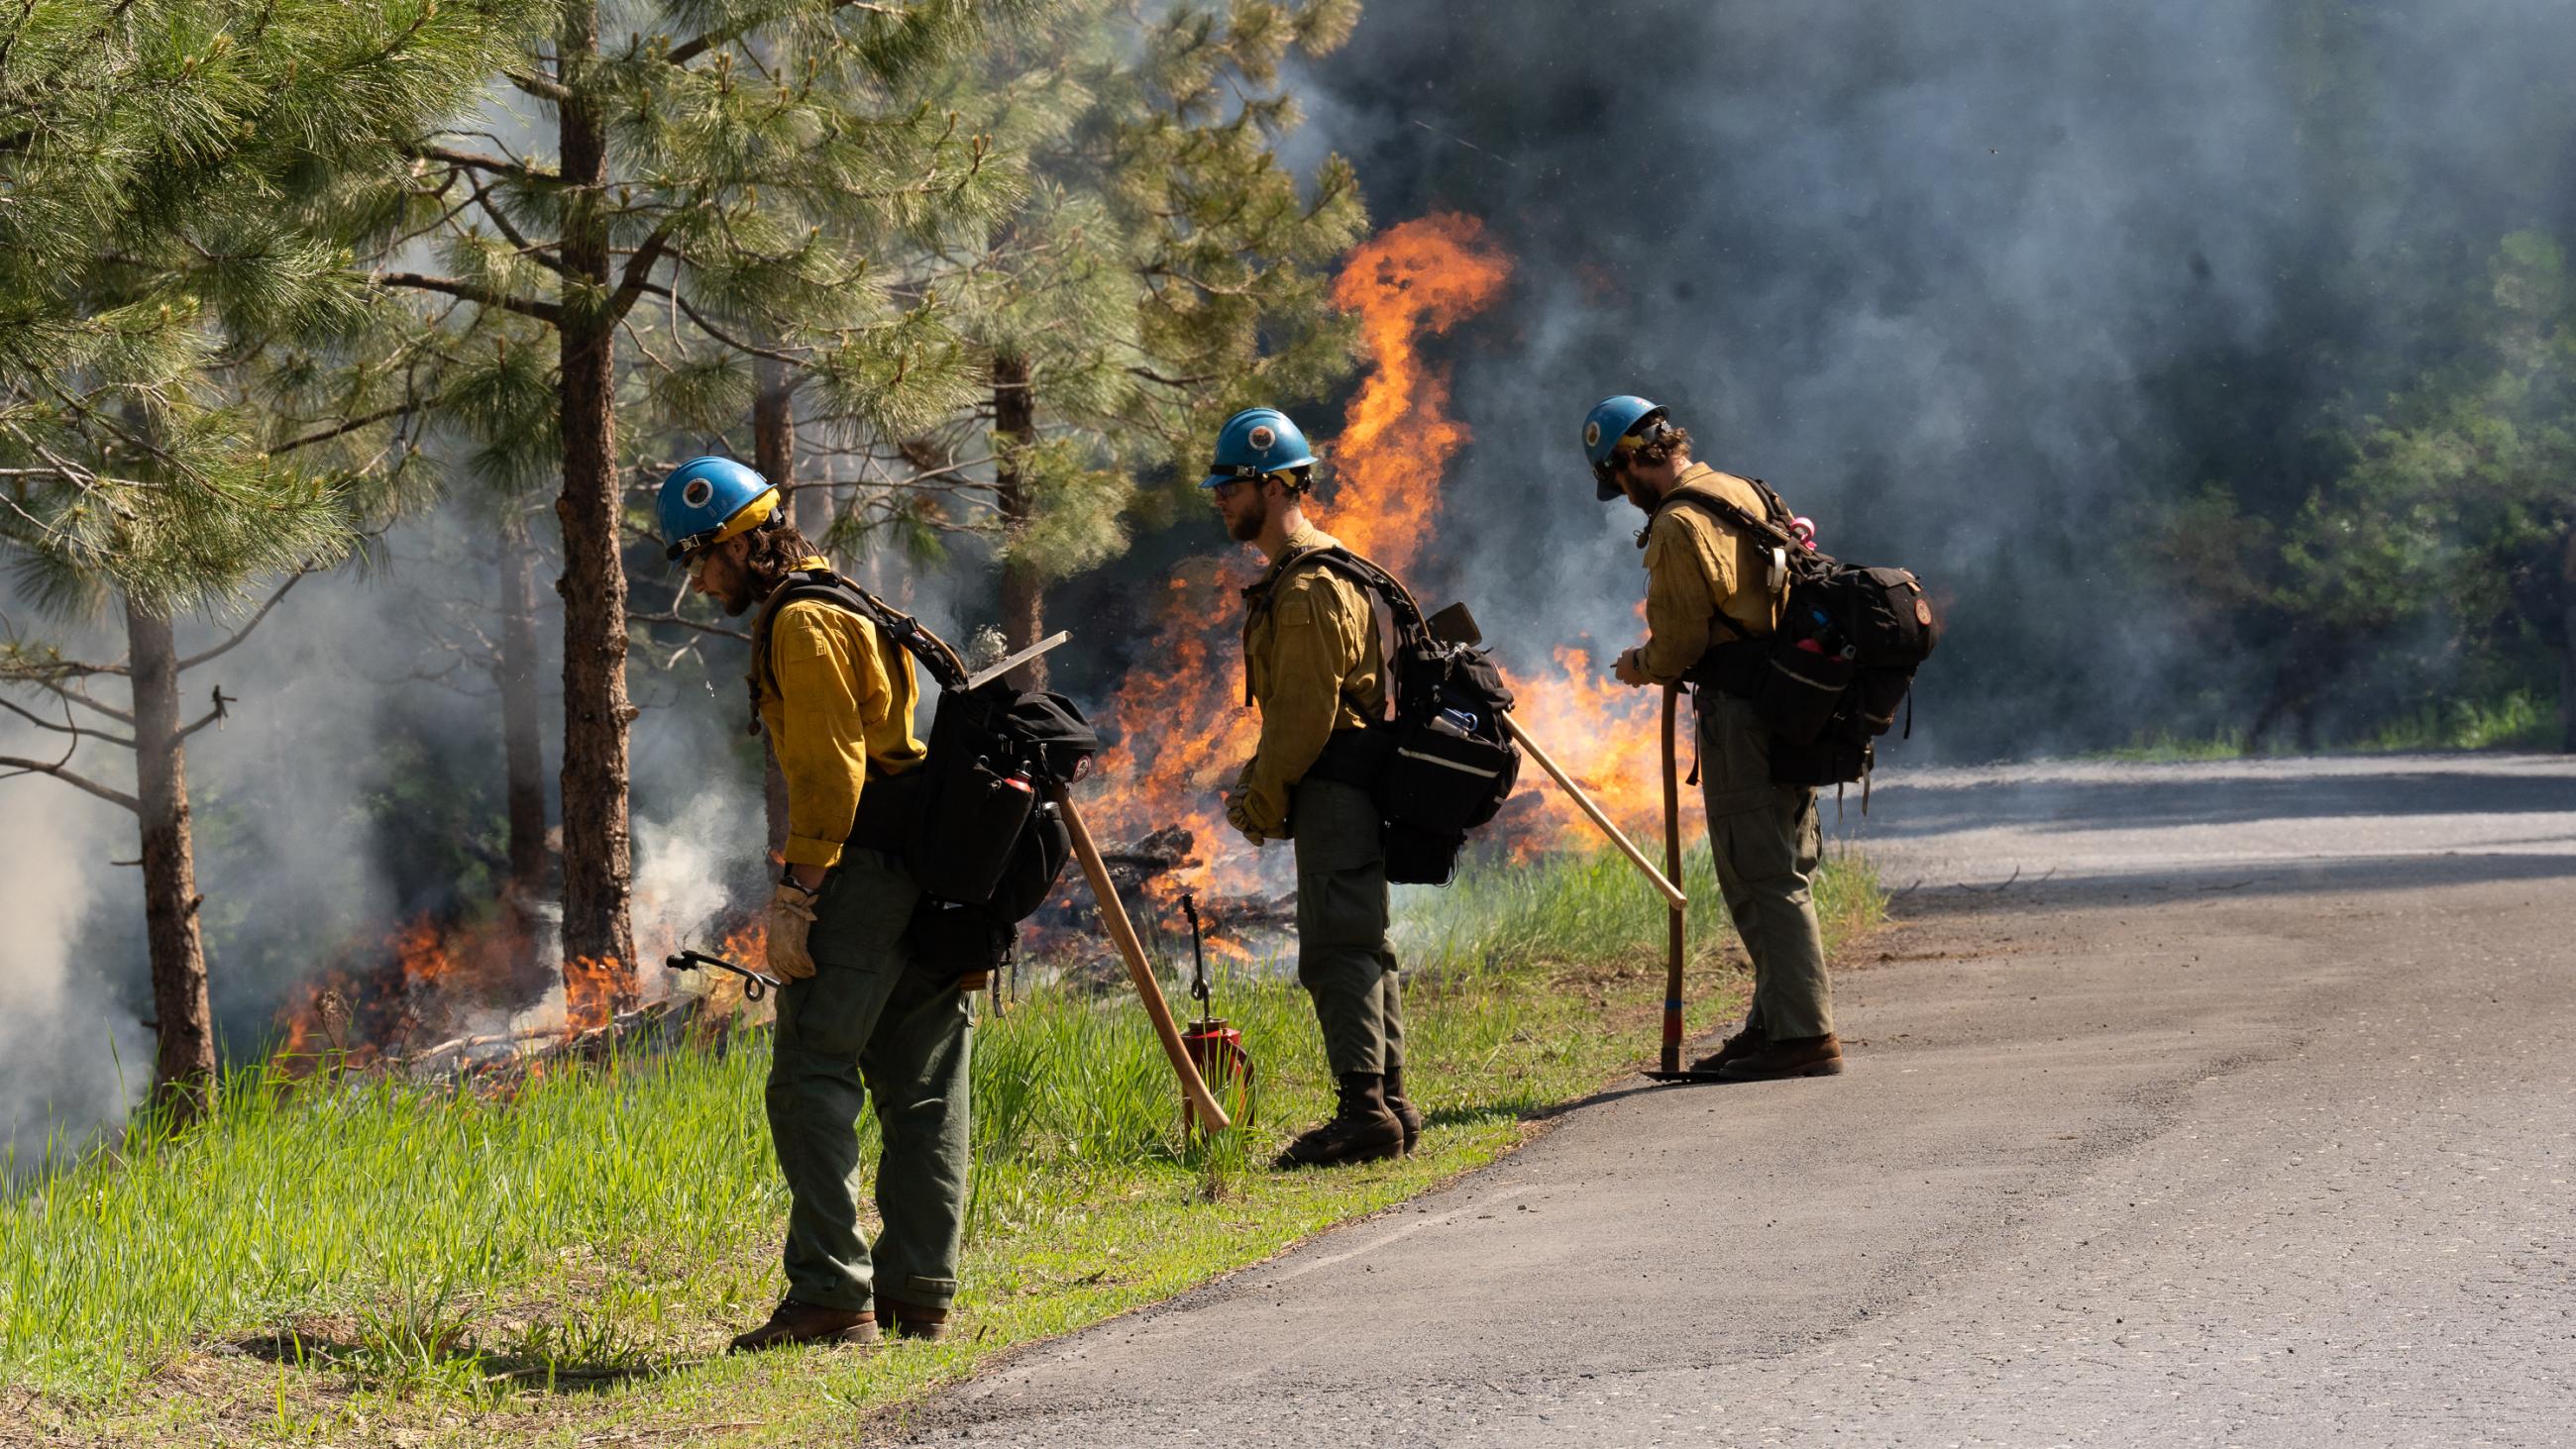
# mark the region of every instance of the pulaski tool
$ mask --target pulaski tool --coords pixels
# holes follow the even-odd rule
[[[1667,987],[1663,1016],[1659,1069],[1644,1074],[1651,1080],[1672,1083],[1715,1082],[1725,1080],[1715,1073],[1685,1070],[1679,1061],[1684,1031],[1683,989],[1686,936],[1685,906],[1671,903],[1667,923]],[[1661,715],[1661,776],[1664,810],[1666,871],[1676,880],[1683,874],[1676,735],[1679,686],[1666,685],[1663,692]]]
[[[1201,919],[1192,894],[1183,893],[1182,906],[1191,930],[1194,970],[1189,994],[1199,1003],[1199,1016],[1181,1037],[1203,1078],[1232,1098],[1240,1112],[1239,1125],[1253,1124],[1254,1066],[1244,1046],[1242,1031],[1213,1014],[1210,979],[1204,956]],[[1184,1105],[1185,1128],[1192,1115]]]
[[[1103,925],[1122,958],[1159,1039],[1181,1083],[1188,1106],[1195,1111],[1203,1131],[1222,1130],[1234,1124],[1209,1089],[1175,1023],[1126,910],[1088,828],[1063,785],[1050,783],[1046,789],[1061,813],[1074,853],[1092,890]]]
[[[1539,746],[1507,711],[1499,715],[1503,728],[1560,787],[1607,839],[1642,873],[1677,913],[1687,905],[1686,894],[1663,872],[1658,870],[1585,791]],[[1432,635],[1446,641],[1468,644],[1481,644],[1484,636],[1463,601],[1446,607],[1426,621]]]
[[[786,984],[779,978],[763,972],[739,965],[723,958],[692,950],[684,950],[666,958],[665,966],[667,970],[681,971],[705,968],[730,972],[744,979],[744,996],[747,1001],[760,1001],[771,991]]]

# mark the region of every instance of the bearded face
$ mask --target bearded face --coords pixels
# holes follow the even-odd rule
[[[749,543],[748,535],[742,535],[703,551],[692,564],[690,576],[692,589],[714,600],[728,617],[738,617],[748,611],[756,601],[751,590],[751,579],[744,563]]]
[[[1260,537],[1270,517],[1267,480],[1234,480],[1213,490],[1213,500],[1231,538],[1239,542],[1253,542]]]

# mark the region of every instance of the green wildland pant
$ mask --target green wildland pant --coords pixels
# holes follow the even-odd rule
[[[1401,995],[1398,964],[1388,942],[1389,898],[1380,813],[1367,791],[1342,782],[1308,779],[1294,787],[1290,814],[1298,882],[1299,981],[1314,999],[1329,1069],[1336,1075],[1398,1071],[1403,1063]]]
[[[1746,700],[1705,688],[1696,692],[1697,736],[1706,817],[1721,893],[1753,965],[1754,989],[1746,1026],[1772,1041],[1811,1038],[1832,1033],[1831,995],[1811,884],[1821,853],[1820,825],[1813,788],[1774,785],[1770,777],[1770,736]]]
[[[816,974],[778,990],[775,1051],[764,1097],[775,1151],[792,1199],[784,1257],[790,1298],[849,1311],[871,1309],[880,1298],[922,1308],[945,1309],[954,1296],[969,1170],[970,1000],[951,975],[909,960],[901,938],[920,892],[901,868],[881,851],[849,849],[820,892],[809,943]],[[860,1152],[856,1124],[865,1096],[873,1096],[882,1142],[874,1196],[882,1228],[872,1251],[859,1229]]]

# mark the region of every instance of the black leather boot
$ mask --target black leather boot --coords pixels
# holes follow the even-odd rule
[[[1381,1073],[1345,1073],[1338,1078],[1339,1104],[1335,1117],[1297,1137],[1273,1163],[1278,1169],[1368,1162],[1400,1155],[1404,1149],[1403,1123],[1389,1110]]]
[[[1398,1119],[1403,1131],[1402,1150],[1408,1154],[1415,1150],[1421,1134],[1424,1119],[1419,1109],[1403,1093],[1403,1069],[1399,1066],[1391,1066],[1384,1075],[1383,1090],[1387,1109]]]

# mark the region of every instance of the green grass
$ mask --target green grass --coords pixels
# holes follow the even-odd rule
[[[2414,712],[2387,719],[2363,734],[2324,745],[2324,753],[2362,754],[2490,750],[2556,750],[2561,730],[2556,701],[2520,690],[2489,699],[2459,699],[2420,705]],[[2141,731],[2127,745],[2088,753],[2085,758],[2130,762],[2162,763],[2244,758],[2252,754],[2244,728],[2228,728],[2206,736],[2182,736],[2161,728]],[[2286,746],[2268,752],[2286,753]]]
[[[779,1290],[775,1258],[784,1206],[760,1111],[765,1035],[552,1073],[502,1103],[373,1078],[300,1085],[254,1069],[230,1076],[215,1125],[171,1141],[140,1125],[120,1140],[36,1174],[0,1206],[0,1396],[43,1442],[571,1443],[582,1435],[631,1432],[747,1443],[807,1443],[961,1375],[1007,1347],[1072,1329],[1273,1254],[1325,1227],[1393,1204],[1509,1150],[1539,1109],[1586,1094],[1652,1055],[1660,990],[1661,911],[1624,864],[1608,857],[1479,869],[1449,891],[1403,891],[1398,939],[1409,965],[1410,1084],[1431,1118],[1422,1151],[1407,1160],[1336,1172],[1280,1174],[1263,1165],[1284,1138],[1328,1108],[1312,1010],[1293,985],[1239,973],[1219,995],[1260,1061],[1258,1122],[1205,1142],[1183,1138],[1176,1087],[1133,997],[1039,991],[979,1027],[975,1063],[975,1173],[957,1337],[937,1345],[724,1358],[724,1337],[763,1316]],[[1819,885],[1831,940],[1877,921],[1881,899],[1863,867],[1837,862]],[[1706,959],[1694,979],[1694,1031],[1714,1029],[1740,1009],[1739,977]],[[1701,850],[1692,888],[1714,902]]]
[[[2561,734],[2555,700],[2544,700],[2527,691],[2516,691],[2492,700],[2458,700],[2422,706],[2411,715],[2388,722],[2358,743],[2364,751],[2407,751],[2509,749],[2556,749]]]

